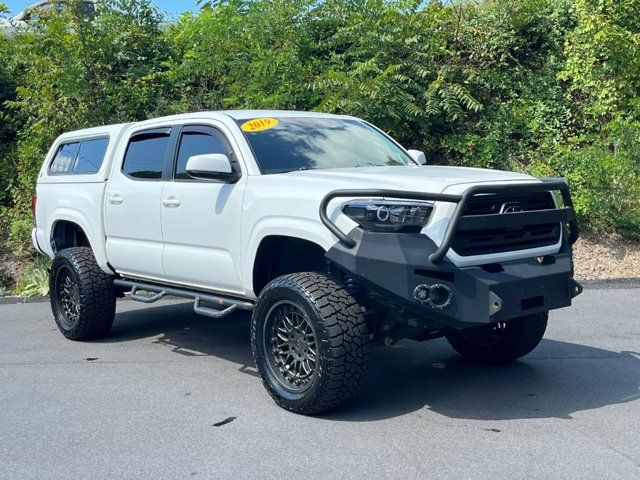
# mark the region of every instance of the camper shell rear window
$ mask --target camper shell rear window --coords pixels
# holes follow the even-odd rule
[[[109,137],[99,137],[61,143],[49,167],[48,171],[50,175],[84,175],[97,173],[100,169],[104,160],[109,143]]]

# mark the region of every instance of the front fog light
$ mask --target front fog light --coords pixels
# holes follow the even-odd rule
[[[389,232],[410,231],[418,232],[426,225],[433,209],[433,204],[425,202],[381,201],[355,201],[343,205],[342,209],[343,213],[349,217],[365,229],[373,231],[385,231]]]

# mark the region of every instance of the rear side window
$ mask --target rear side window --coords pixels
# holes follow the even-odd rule
[[[89,139],[78,142],[68,143],[61,144],[49,168],[49,173],[53,175],[90,174],[94,174],[98,172],[103,163],[109,142],[109,138],[101,138],[97,139]]]
[[[69,174],[73,167],[79,149],[80,143],[69,143],[60,145],[52,163],[49,169],[49,173],[54,174]]]
[[[125,174],[135,179],[157,180],[162,178],[164,167],[167,147],[170,139],[170,128],[162,131],[156,130],[137,134],[130,140],[125,157],[122,169]]]
[[[85,141],[81,142],[73,172],[76,174],[90,174],[97,173],[101,166],[104,159],[109,142],[105,137],[104,139],[98,139]]]

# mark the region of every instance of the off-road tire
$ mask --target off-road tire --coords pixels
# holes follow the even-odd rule
[[[547,326],[548,312],[543,312],[518,318],[505,322],[505,329],[495,343],[488,345],[479,345],[471,340],[474,334],[473,329],[453,332],[447,335],[447,340],[456,351],[466,359],[483,363],[496,364],[505,364],[530,353],[539,344],[543,337]],[[478,328],[488,328],[484,326]]]
[[[110,330],[114,322],[116,305],[116,293],[113,283],[113,277],[103,272],[98,265],[90,248],[82,247],[75,247],[60,251],[56,255],[52,264],[49,277],[51,301],[51,306],[57,326],[66,338],[76,341],[95,339],[105,336]],[[78,310],[77,320],[71,323],[67,322],[64,311],[61,305],[59,296],[62,286],[58,283],[63,269],[66,276],[71,276],[77,288]]]
[[[253,356],[265,388],[277,404],[286,410],[305,415],[319,414],[339,407],[352,398],[359,386],[367,366],[371,341],[365,321],[363,309],[347,290],[326,275],[308,272],[285,275],[270,282],[262,291],[252,316],[251,329],[251,340]],[[294,302],[303,312],[315,331],[317,349],[315,375],[304,392],[290,392],[278,379],[266,356],[271,355],[265,343],[267,315],[277,303]]]

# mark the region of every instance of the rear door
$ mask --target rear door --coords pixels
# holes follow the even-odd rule
[[[163,186],[170,172],[172,133],[172,127],[166,127],[139,131],[134,133],[129,140],[126,151],[120,165],[114,165],[112,176],[107,186],[105,204],[105,222],[107,255],[111,264],[119,273],[150,278],[165,278],[162,260],[161,195]]]
[[[186,163],[191,156],[215,153],[225,154],[231,159],[233,167],[237,172],[242,172],[229,132],[225,133],[223,124],[219,128],[209,125],[182,125],[178,136],[175,165],[172,174],[172,180],[163,185],[162,202],[162,224],[164,244],[163,264],[167,278],[174,282],[214,290],[242,294],[240,269],[241,263],[240,240],[242,205],[246,182],[246,174],[237,183],[231,184],[214,181],[193,179],[186,172]]]

